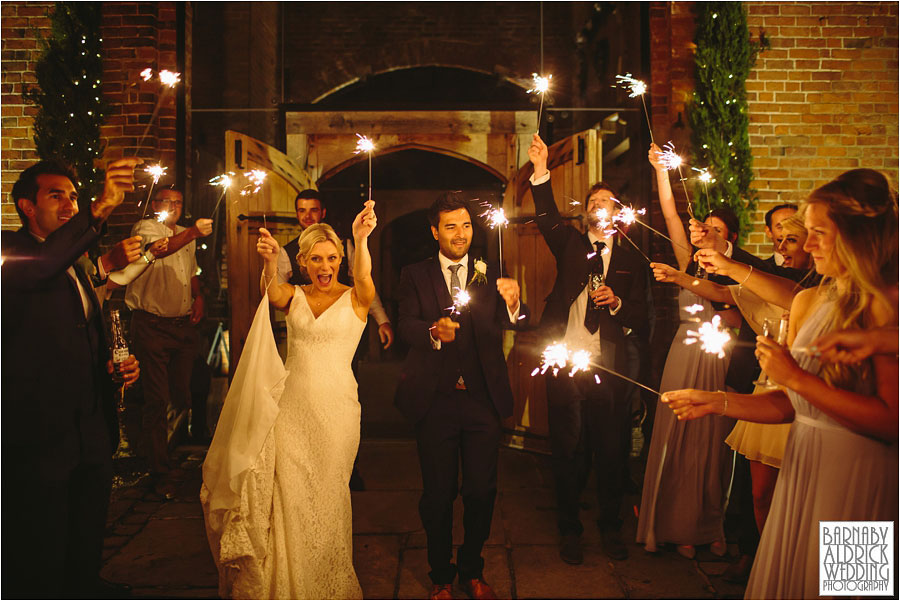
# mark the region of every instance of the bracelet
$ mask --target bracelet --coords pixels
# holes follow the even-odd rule
[[[725,416],[727,412],[728,405],[728,401],[727,392],[723,390],[722,392],[724,399],[724,406],[722,411],[720,414],[721,416]]]
[[[749,279],[753,272],[753,267],[754,266],[750,265],[750,270],[744,280],[739,284],[739,288],[743,287]]]

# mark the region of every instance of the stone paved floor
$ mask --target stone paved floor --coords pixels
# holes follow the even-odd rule
[[[545,456],[503,448],[501,452],[499,492],[491,535],[485,549],[485,577],[501,598],[575,598],[741,598],[744,587],[725,583],[719,576],[728,563],[701,548],[695,560],[686,560],[671,550],[651,555],[635,544],[629,545],[630,559],[612,562],[601,553],[590,507],[585,512],[585,563],[581,566],[569,566],[558,559],[549,460]],[[179,446],[175,453],[186,473],[175,500],[165,501],[153,492],[144,478],[126,478],[113,494],[104,559],[103,577],[133,585],[137,598],[217,598],[217,575],[207,544],[198,496],[205,446]],[[361,445],[360,466],[368,490],[353,494],[355,565],[366,598],[413,599],[426,597],[430,588],[424,537],[416,509],[421,486],[414,442],[406,440],[366,440]],[[625,540],[633,540],[636,521],[632,511],[624,527]],[[457,501],[455,542],[461,542],[461,502]],[[634,495],[628,505],[636,504],[640,500]]]

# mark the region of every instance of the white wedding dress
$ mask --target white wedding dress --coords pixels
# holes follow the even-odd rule
[[[233,507],[217,513],[206,512],[208,534],[220,575],[220,594],[225,598],[349,599],[363,597],[352,562],[352,536],[351,499],[348,485],[360,438],[360,407],[351,362],[365,325],[355,314],[349,289],[316,319],[302,290],[297,286],[287,317],[288,351],[283,392],[275,384],[273,397],[280,392],[277,414],[252,464],[235,487],[235,477],[229,478],[235,491]],[[243,447],[242,430],[256,431],[261,427],[248,415],[245,426],[235,427],[227,444],[231,449]],[[204,463],[204,488],[200,498],[207,510],[210,495]],[[260,390],[270,389],[267,384],[260,384]]]

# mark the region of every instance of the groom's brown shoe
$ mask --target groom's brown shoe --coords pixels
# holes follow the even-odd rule
[[[461,580],[460,584],[462,589],[470,598],[478,600],[488,600],[497,599],[496,595],[490,586],[485,582],[483,578],[476,578],[478,579]]]
[[[430,600],[449,600],[453,599],[452,593],[451,584],[434,584],[430,596]]]

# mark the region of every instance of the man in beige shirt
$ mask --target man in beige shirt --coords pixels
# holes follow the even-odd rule
[[[186,228],[177,224],[182,214],[183,194],[174,188],[163,188],[157,192],[152,202],[154,216],[138,222],[132,230],[132,235],[140,235],[145,248],[161,239],[166,241],[155,246],[156,259],[143,274],[127,286],[125,300],[132,313],[131,332],[134,353],[144,368],[143,388],[144,394],[143,421],[144,449],[148,456],[150,473],[157,479],[156,491],[168,498],[174,498],[174,488],[167,450],[167,410],[170,403],[178,409],[191,407],[190,382],[193,362],[198,351],[199,338],[194,326],[204,317],[205,309],[195,257],[196,239],[211,234],[212,219],[198,219],[192,227]],[[167,216],[159,220],[165,210]]]

